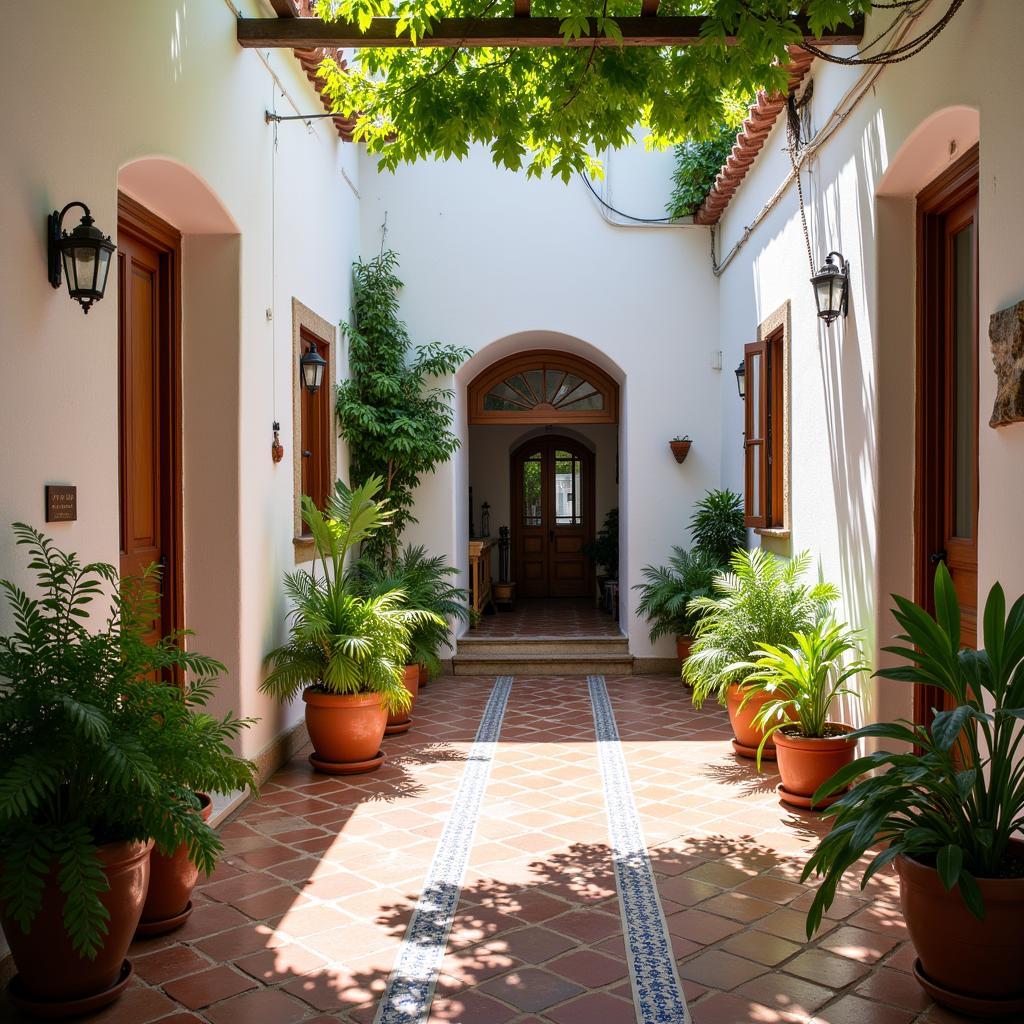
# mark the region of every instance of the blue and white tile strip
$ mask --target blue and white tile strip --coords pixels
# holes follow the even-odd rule
[[[495,750],[512,686],[513,676],[499,676],[493,686],[469,754],[461,783],[426,877],[422,891],[377,1010],[374,1024],[422,1024],[428,1019],[434,990],[458,903],[481,805],[490,775]]]
[[[600,768],[603,781],[619,902],[638,1024],[691,1024],[681,983],[677,972],[672,946],[634,800],[613,711],[603,676],[589,676],[587,680],[594,717]]]

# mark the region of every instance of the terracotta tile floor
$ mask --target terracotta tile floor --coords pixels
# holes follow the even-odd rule
[[[133,946],[136,977],[120,1002],[92,1019],[103,1024],[247,1024],[337,1021],[370,1024],[460,780],[493,679],[446,676],[422,692],[411,733],[387,740],[388,761],[377,773],[345,780],[317,776],[299,756],[222,830],[228,850],[216,875],[196,892],[194,915],[179,933]],[[675,678],[638,676],[607,681],[678,967],[696,1024],[812,1022],[818,1024],[951,1024],[961,1019],[930,1006],[909,972],[914,959],[897,910],[894,876],[877,879],[865,894],[845,884],[824,929],[811,944],[804,940],[802,912],[811,894],[798,880],[803,856],[823,830],[819,819],[781,809],[772,790],[776,782],[730,754],[726,719],[718,709],[694,711]],[[632,1024],[635,1019],[608,843],[607,821],[586,680],[518,677],[514,683],[430,1017],[432,1024],[529,1024]]]
[[[474,638],[581,637],[609,636],[618,638],[622,635],[618,622],[589,599],[555,598],[551,599],[518,599],[510,611],[500,611],[482,616],[480,622],[468,635]]]

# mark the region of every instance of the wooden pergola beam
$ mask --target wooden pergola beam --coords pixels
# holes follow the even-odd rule
[[[530,16],[530,12],[531,0],[514,0],[514,14],[516,18],[524,18]]]
[[[659,8],[660,0],[642,0],[641,13],[641,17],[652,17],[656,16]]]
[[[508,18],[453,18],[439,20],[433,34],[413,42],[406,30],[396,36],[396,18],[374,18],[365,34],[351,21],[326,22],[316,18],[238,19],[237,38],[241,47],[314,49],[320,47],[337,48],[410,47],[543,47],[617,45],[615,40],[592,32],[567,42],[559,30],[560,20],[556,18],[512,17]],[[616,18],[625,46],[662,46],[681,47],[700,43],[704,19],[700,17],[648,16]],[[852,28],[843,26],[820,38],[814,37],[803,24],[805,40],[821,46],[859,44],[863,37],[864,17],[857,17]],[[727,37],[726,45],[735,45],[736,37]]]

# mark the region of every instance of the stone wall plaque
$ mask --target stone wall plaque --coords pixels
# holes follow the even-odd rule
[[[45,489],[46,505],[46,522],[69,522],[77,520],[77,487],[65,485],[46,485]]]
[[[1012,306],[994,313],[990,317],[989,334],[994,365],[997,378],[997,392],[990,422],[993,428],[1024,420],[1024,300]]]

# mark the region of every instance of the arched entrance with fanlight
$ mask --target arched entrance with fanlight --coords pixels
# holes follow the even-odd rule
[[[531,603],[546,610],[593,609],[602,592],[597,580],[617,576],[618,566],[599,566],[587,547],[618,503],[618,451],[619,385],[606,371],[576,353],[538,348],[514,353],[487,366],[467,384],[471,540],[493,545],[503,525],[509,527],[509,577],[515,584],[518,607]],[[497,549],[494,545],[493,577],[499,579]],[[610,618],[617,609],[609,604]]]

